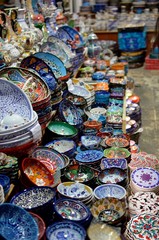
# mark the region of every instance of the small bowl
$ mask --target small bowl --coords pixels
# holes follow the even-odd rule
[[[117,159],[122,158],[127,158],[132,154],[125,148],[112,147],[108,149],[105,149],[104,152],[104,156],[107,158],[119,158]]]
[[[124,200],[120,200],[116,198],[111,197],[107,197],[109,198],[100,199],[93,203],[92,207],[91,208],[91,212],[94,218],[100,221],[104,222],[108,224],[115,225],[119,223],[125,214],[126,210],[126,203]]]
[[[71,221],[82,224],[86,219],[90,218],[91,214],[91,213],[88,207],[86,207],[86,205],[79,201],[71,199],[70,199],[63,198],[59,199],[54,203],[53,208],[55,212],[55,213],[60,220],[67,220]]]
[[[99,186],[94,189],[94,195],[96,199],[100,199],[102,198],[113,197],[119,199],[123,199],[125,198],[127,193],[124,187],[121,186],[116,184],[103,184]]]
[[[65,167],[64,173],[65,177],[70,181],[72,181],[84,183],[91,181],[94,177],[94,172],[89,166],[85,165],[73,164],[75,165],[71,165],[66,168]]]
[[[83,135],[85,136],[81,136],[81,142],[83,146],[87,149],[97,149],[99,147],[101,140],[102,139],[98,136],[90,135]]]
[[[86,232],[84,228],[80,225],[71,221],[61,221],[63,222],[59,222],[53,223],[54,224],[48,226],[46,230],[46,234],[47,240],[49,240],[56,239],[59,235],[60,237],[60,239],[70,240],[71,239],[85,240],[86,236]]]
[[[124,186],[126,185],[127,176],[126,171],[122,170],[124,169],[118,168],[109,168],[104,170],[99,173],[98,178],[99,182],[103,184],[103,183],[106,184],[118,184]]]
[[[120,147],[127,148],[129,145],[129,141],[126,139],[118,137],[112,137],[106,140],[106,145],[110,147]]]
[[[102,123],[98,121],[94,120],[89,120],[91,121],[87,120],[89,121],[85,121],[83,124],[85,128],[92,128],[98,130],[102,127]]]
[[[54,134],[54,136],[63,137],[72,137],[78,134],[78,130],[73,126],[67,123],[59,121],[52,121],[52,123],[51,121],[47,127],[47,130],[48,128],[50,134]]]

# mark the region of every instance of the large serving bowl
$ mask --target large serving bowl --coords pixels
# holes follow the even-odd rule
[[[32,212],[39,215],[45,220],[47,221],[50,216],[52,213],[52,205],[55,200],[56,196],[56,192],[54,188],[49,187],[45,186],[39,186],[41,187],[36,186],[35,187],[29,188],[22,191],[18,193],[12,197],[11,202],[13,204],[21,207],[28,211]]]
[[[31,240],[38,240],[38,228],[37,224],[34,219],[27,211],[20,207],[13,204],[7,203],[5,203],[0,205],[0,233],[1,239],[14,240],[28,239]]]
[[[109,198],[100,199],[94,202],[91,208],[91,212],[94,218],[95,218],[98,220],[106,223],[115,225],[120,222],[126,211],[126,205],[125,201],[117,199],[112,197],[107,197]]]
[[[80,225],[79,224],[67,221],[61,221],[63,222],[58,222],[48,226],[46,230],[46,236],[48,240],[59,239],[59,238],[62,239],[68,240],[72,239],[77,240],[85,240],[86,236],[86,232],[84,228]]]
[[[56,139],[46,144],[45,147],[48,147],[49,149],[53,149],[59,152],[59,153],[67,155],[68,157],[72,157],[74,154],[76,150],[76,145],[74,141],[70,139]]]
[[[97,186],[94,190],[94,195],[96,199],[100,199],[108,197],[113,197],[118,199],[122,199],[126,197],[126,192],[125,188],[119,185],[115,184],[103,184],[99,186]]]

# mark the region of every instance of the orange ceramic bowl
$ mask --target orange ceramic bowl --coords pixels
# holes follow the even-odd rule
[[[88,121],[90,120],[86,121],[83,123],[86,129],[87,128],[92,128],[98,130],[102,127],[102,123],[98,121],[94,120],[92,120]]]
[[[95,91],[98,91],[103,90],[108,91],[109,90],[108,83],[104,82],[100,82],[96,83],[94,87]]]
[[[30,185],[35,186],[50,186],[54,183],[54,179],[53,176],[50,171],[46,166],[46,165],[41,162],[35,158],[31,158],[32,157],[28,158],[24,158],[22,161],[21,167],[21,171],[22,179],[27,179],[25,180],[29,183],[30,181]]]

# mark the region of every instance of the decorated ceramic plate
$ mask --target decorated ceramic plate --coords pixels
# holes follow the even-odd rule
[[[69,26],[63,25],[65,26],[59,27],[61,28],[67,32],[70,36],[72,40],[75,40],[76,35],[78,35],[80,40],[81,44],[84,44],[83,38],[82,37],[79,33],[78,31],[73,28]]]
[[[33,218],[27,211],[20,207],[13,204],[7,203],[5,203],[0,205],[0,233],[1,239],[14,240],[26,239],[33,240],[38,240],[38,228],[37,224]]]
[[[71,222],[64,221],[62,222],[58,222],[48,226],[48,228],[46,230],[46,236],[48,240],[63,240],[61,239],[70,240],[85,240],[86,236],[86,234],[85,230],[81,225]]]
[[[48,52],[56,56],[60,59],[61,59],[62,62],[65,63],[68,61],[68,56],[64,50],[60,45],[57,45],[57,43],[53,42],[46,41],[48,42],[44,42],[40,47],[40,51],[43,52]]]
[[[82,151],[77,154],[75,158],[78,162],[87,163],[87,164],[91,163],[90,164],[99,160],[103,157],[103,152],[98,150],[84,150],[86,151]]]
[[[0,107],[1,111],[0,118],[0,122],[9,116],[16,114],[24,119],[25,121],[29,121],[33,119],[33,109],[30,101],[26,94],[17,86],[11,82],[3,79],[0,79]]]
[[[33,55],[43,60],[49,65],[55,76],[57,78],[64,76],[67,74],[66,69],[62,61],[56,56],[50,53],[46,52],[38,52]]]
[[[32,103],[39,102],[49,96],[49,90],[47,85],[38,75],[27,69],[14,67],[8,67],[3,69],[0,72],[0,78],[6,79],[13,82],[15,84],[23,90],[27,95]]]
[[[71,125],[79,125],[80,123],[80,126],[83,122],[82,118],[79,111],[78,110],[71,101],[67,100],[64,100],[60,102],[59,107],[59,113],[62,120],[70,124]]]
[[[57,83],[56,78],[51,69],[46,62],[41,59],[38,58],[34,56],[30,56],[23,59],[20,65],[20,67],[28,69],[30,69],[36,73],[46,82],[48,86],[51,91],[55,90]]]

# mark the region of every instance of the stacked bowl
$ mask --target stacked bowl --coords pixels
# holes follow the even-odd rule
[[[26,94],[17,86],[8,80],[0,79],[0,92],[1,90],[0,102],[1,110],[2,108],[0,119],[0,151],[17,157],[21,157],[28,154],[30,150],[36,146],[39,141],[40,143],[42,135],[41,127],[39,123],[37,113],[33,109],[30,101]]]

